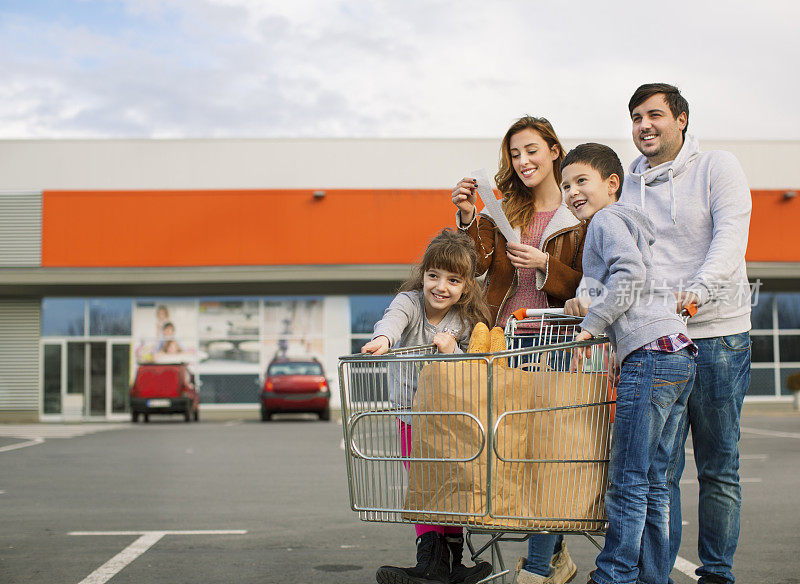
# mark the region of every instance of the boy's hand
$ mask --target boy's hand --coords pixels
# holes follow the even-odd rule
[[[535,269],[545,269],[547,262],[547,254],[536,248],[526,244],[507,242],[506,246],[507,250],[507,255],[513,266],[518,269],[522,268]]]
[[[432,341],[434,345],[436,345],[440,353],[454,353],[457,344],[454,336],[446,332],[438,333],[434,336]]]
[[[456,205],[460,212],[460,219],[462,224],[469,224],[472,220],[476,211],[477,189],[475,179],[464,177],[456,186],[453,190],[451,199],[454,205]]]
[[[686,291],[681,291],[677,292],[673,292],[676,298],[677,306],[676,311],[679,315],[688,305],[693,304],[699,307],[699,297],[694,293]]]
[[[383,336],[379,336],[364,345],[361,349],[361,354],[369,353],[375,356],[385,354],[389,349],[390,343],[388,337]]]
[[[592,346],[588,346],[586,347],[579,347],[575,349],[575,357],[572,361],[570,369],[571,373],[577,371],[580,364],[584,358],[591,358],[592,352]],[[586,331],[582,331],[577,334],[573,340],[575,342],[579,342],[589,340],[593,338],[592,334]]]
[[[566,301],[564,308],[564,313],[567,315],[577,317],[584,317],[587,313],[589,304],[583,304],[588,299],[582,298],[573,298]]]

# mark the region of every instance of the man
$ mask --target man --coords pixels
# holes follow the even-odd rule
[[[682,527],[679,482],[685,465],[685,443],[690,429],[699,483],[699,530],[698,553],[701,564],[697,571],[700,584],[733,583],[732,564],[739,537],[741,499],[738,446],[741,406],[750,381],[750,289],[746,274],[745,257],[751,210],[751,194],[744,174],[734,155],[723,151],[700,152],[697,140],[687,133],[689,105],[675,86],[658,83],[641,85],[629,100],[633,141],[642,155],[631,164],[620,201],[641,205],[655,222],[657,234],[653,248],[654,264],[665,286],[675,293],[678,311],[693,303],[700,309],[688,322],[688,334],[698,347],[697,369],[686,412],[673,446],[667,477],[670,489],[670,552],[673,565],[678,554]]]

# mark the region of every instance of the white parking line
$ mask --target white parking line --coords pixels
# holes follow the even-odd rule
[[[29,441],[12,445],[5,446],[0,448],[0,452],[5,452],[23,448],[43,443],[44,439],[40,437],[36,437]]]
[[[695,574],[695,570],[700,566],[698,566],[679,556],[675,560],[674,569],[675,569],[691,578],[695,581],[699,581],[699,577]]]
[[[78,584],[104,584],[134,560],[145,552],[166,535],[237,535],[246,534],[247,530],[191,530],[187,531],[117,531],[95,532],[70,532],[69,535],[78,536],[103,535],[141,535],[138,539],[85,578]]]
[[[787,438],[800,439],[800,433],[781,432],[777,431],[765,430],[754,428],[741,427],[740,430],[747,433],[765,436]]]

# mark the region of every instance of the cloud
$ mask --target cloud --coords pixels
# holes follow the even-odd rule
[[[676,3],[662,7],[627,1],[613,6],[584,0],[565,4],[504,0],[495,3],[427,1],[391,2],[220,0],[75,0],[61,3],[61,12],[4,8],[0,15],[0,137],[499,137],[512,120],[526,113],[548,117],[564,137],[626,137],[629,125],[626,108],[629,95],[640,83],[659,80],[678,83],[692,104],[692,129],[710,138],[800,138],[800,115],[785,96],[798,93],[800,81],[782,68],[800,56],[791,26],[800,16],[800,7],[787,1],[753,5],[744,1]]]

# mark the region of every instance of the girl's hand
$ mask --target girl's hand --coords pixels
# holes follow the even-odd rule
[[[434,345],[436,345],[440,353],[454,353],[457,344],[454,336],[450,333],[442,332],[443,333],[438,333],[434,336],[432,341]]]
[[[547,262],[547,254],[536,248],[526,244],[507,242],[507,255],[513,266],[518,269],[523,268],[545,270]]]
[[[383,336],[379,336],[364,345],[361,349],[361,354],[369,353],[375,356],[385,354],[389,349],[390,343],[388,337]]]
[[[460,211],[460,219],[462,224],[466,225],[472,222],[476,211],[477,189],[475,179],[464,177],[456,186],[453,190],[451,199],[453,203]]]

